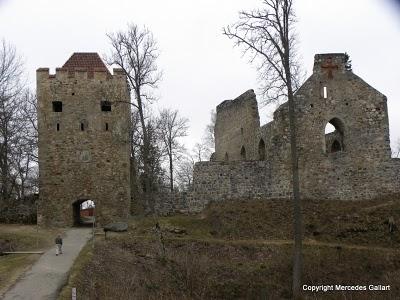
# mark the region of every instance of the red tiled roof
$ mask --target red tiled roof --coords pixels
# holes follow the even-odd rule
[[[98,54],[99,53],[91,52],[75,52],[77,53],[73,53],[71,57],[67,60],[63,66],[63,68],[66,68],[72,71],[76,68],[86,68],[88,72],[92,72],[96,69],[97,70],[101,70],[105,71],[109,74],[110,74],[107,68],[102,60]]]

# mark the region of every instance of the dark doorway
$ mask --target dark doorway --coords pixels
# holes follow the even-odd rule
[[[265,143],[263,139],[261,139],[259,143],[258,150],[259,156],[259,160],[265,160]]]
[[[332,153],[344,151],[344,134],[345,136],[344,124],[341,120],[337,118],[333,118],[326,124],[325,129],[325,147],[326,153]]]
[[[227,151],[225,154],[225,161],[229,161],[229,157]]]
[[[242,146],[240,153],[241,158],[242,160],[246,160],[246,151],[244,146]]]
[[[92,200],[88,199],[81,199],[73,203],[73,212],[74,226],[93,226],[93,225],[95,221],[95,204]]]
[[[342,151],[342,148],[340,142],[336,140],[334,140],[333,144],[332,142],[331,153]]]

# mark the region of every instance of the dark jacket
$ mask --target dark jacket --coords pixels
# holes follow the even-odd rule
[[[55,239],[55,243],[58,244],[62,245],[63,244],[62,239],[63,238],[58,237]]]

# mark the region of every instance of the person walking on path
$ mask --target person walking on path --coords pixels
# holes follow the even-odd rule
[[[56,256],[58,256],[58,254],[62,254],[62,246],[63,242],[61,236],[62,235],[58,235],[55,240],[56,248]]]

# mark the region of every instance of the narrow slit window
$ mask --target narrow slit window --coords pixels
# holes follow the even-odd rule
[[[109,124],[107,123],[105,123],[105,130],[108,131],[109,129]]]
[[[60,131],[60,125],[61,124],[57,123],[56,128],[57,131]]]
[[[62,112],[62,102],[60,101],[53,101],[52,104],[53,112]]]
[[[80,125],[81,131],[84,131],[85,130],[85,126],[84,123],[81,123]]]
[[[327,99],[327,95],[328,97],[327,92],[327,87],[323,87],[323,98]]]
[[[101,101],[101,111],[107,112],[111,111],[111,102],[109,101]]]

